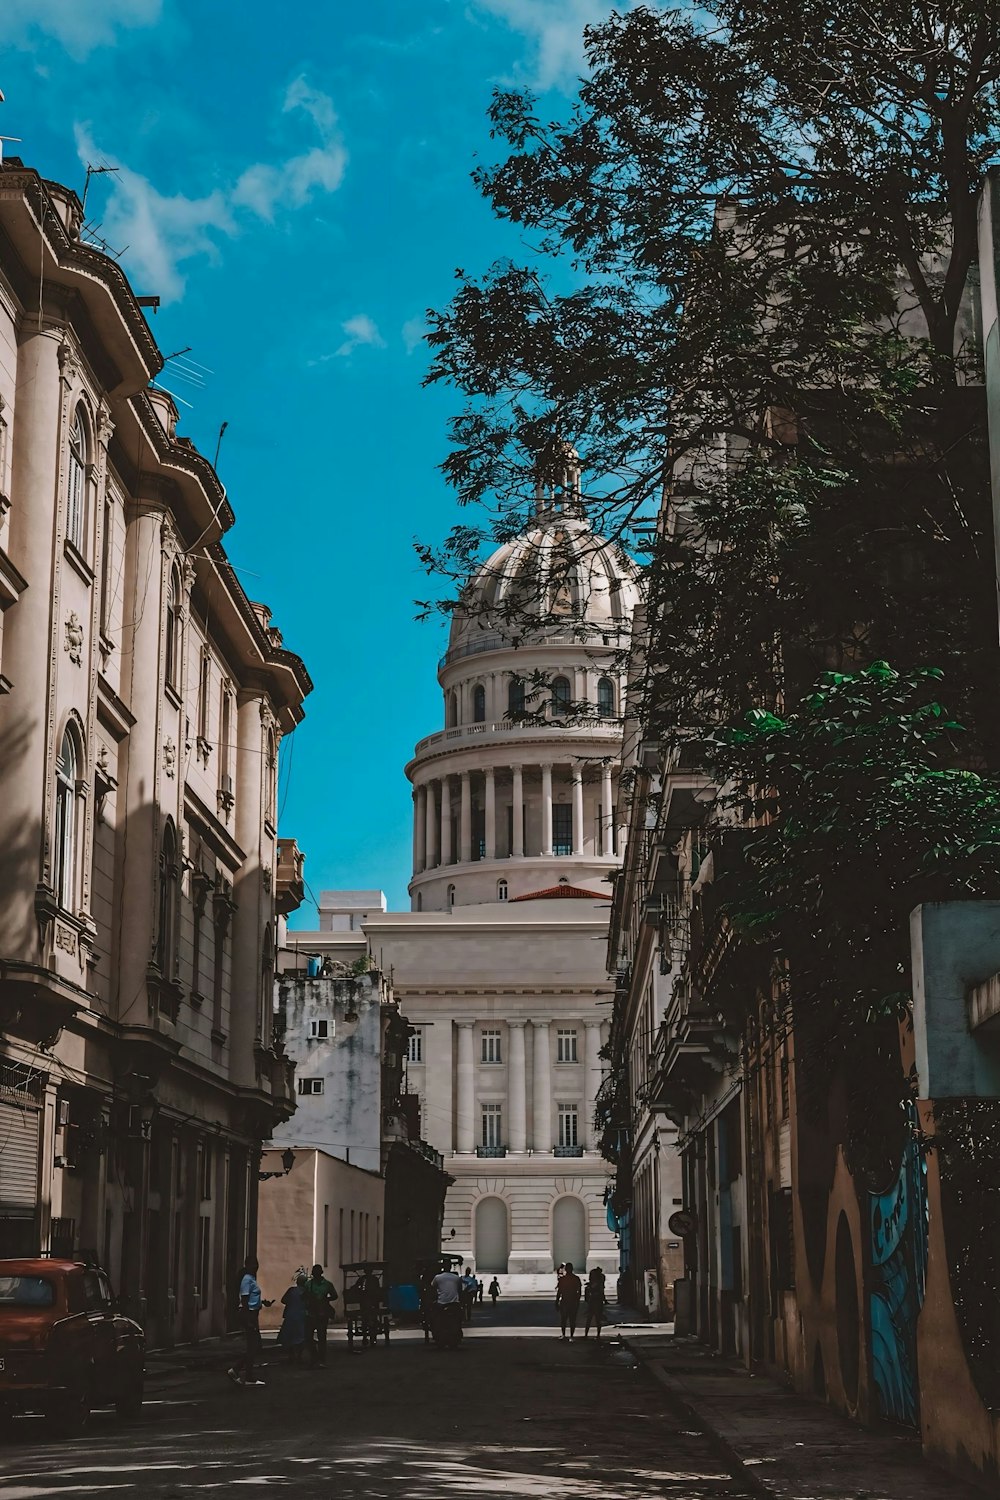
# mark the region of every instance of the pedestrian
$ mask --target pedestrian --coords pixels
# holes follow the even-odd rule
[[[494,1309],[496,1309],[497,1299],[501,1293],[501,1289],[495,1274],[489,1287],[489,1294],[491,1298]]]
[[[584,1337],[588,1336],[592,1321],[596,1322],[596,1337],[600,1339],[604,1316],[604,1308],[606,1304],[605,1272],[599,1267],[594,1267],[589,1274],[584,1293],[586,1304],[586,1315]]]
[[[462,1305],[465,1321],[471,1323],[472,1319],[473,1305],[476,1297],[477,1281],[473,1275],[470,1267],[466,1266],[464,1275],[461,1279],[462,1287]]]
[[[236,1385],[261,1387],[265,1381],[256,1378],[255,1362],[261,1352],[261,1339],[259,1327],[260,1306],[270,1307],[273,1300],[264,1300],[256,1276],[260,1264],[255,1256],[248,1255],[242,1267],[239,1294],[240,1302],[239,1313],[244,1335],[244,1354],[226,1373]]]
[[[339,1295],[332,1283],[324,1277],[324,1267],[318,1263],[313,1266],[311,1275],[307,1280],[304,1290],[306,1313],[306,1337],[311,1367],[326,1365],[327,1327],[334,1310],[332,1305]]]
[[[561,1262],[557,1269],[557,1285],[559,1280],[566,1274],[566,1264]]]
[[[432,1309],[431,1327],[435,1348],[456,1349],[462,1340],[462,1278],[450,1269],[450,1262],[446,1262],[445,1267],[434,1276],[431,1286],[436,1301]]]
[[[484,1284],[482,1280],[478,1278],[477,1283],[477,1300],[479,1304],[482,1304],[484,1299]]]
[[[281,1299],[284,1309],[282,1321],[276,1342],[286,1350],[288,1363],[300,1364],[306,1340],[306,1311],[305,1288],[308,1280],[304,1273],[299,1273],[294,1282],[283,1295]]]
[[[572,1263],[567,1262],[557,1282],[556,1303],[560,1310],[561,1338],[566,1339],[568,1327],[570,1341],[574,1339],[580,1301],[582,1296],[582,1285],[579,1277],[574,1274]]]
[[[358,1284],[360,1317],[361,1317],[362,1346],[367,1343],[374,1345],[378,1334],[379,1319],[382,1303],[382,1287],[377,1274],[371,1270],[366,1270]]]

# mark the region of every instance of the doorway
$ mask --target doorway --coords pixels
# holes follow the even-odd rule
[[[571,1262],[577,1271],[585,1270],[587,1249],[586,1240],[586,1214],[583,1202],[578,1197],[566,1196],[557,1200],[553,1208],[552,1229],[553,1260],[556,1267],[565,1262]]]
[[[481,1199],[475,1210],[475,1255],[477,1272],[506,1273],[508,1268],[509,1240],[507,1206],[503,1199],[492,1196]]]

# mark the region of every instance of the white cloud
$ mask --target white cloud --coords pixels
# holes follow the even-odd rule
[[[55,38],[76,58],[84,57],[96,47],[113,43],[120,29],[154,25],[161,18],[162,0],[3,0],[2,22],[5,39],[9,42],[28,39],[33,34],[44,34]]]
[[[532,54],[529,67],[516,69],[520,81],[529,81],[534,88],[545,89],[562,84],[571,84],[583,73],[585,59],[583,37],[585,27],[607,19],[613,7],[609,0],[473,0],[474,7],[501,20],[512,30],[525,36],[531,44]],[[617,9],[628,9],[628,4],[620,4]]]
[[[234,182],[197,197],[162,195],[149,179],[125,165],[102,180],[109,184],[109,196],[100,214],[102,237],[123,256],[134,280],[145,282],[143,290],[158,293],[165,302],[178,300],[184,289],[183,265],[198,256],[218,257],[220,238],[236,236],[246,226],[248,215],[272,223],[279,210],[299,210],[317,193],[333,193],[342,184],[348,156],[339,134],[332,100],[299,77],[287,90],[282,112],[306,114],[321,141],[279,162],[255,162],[243,169]],[[114,153],[97,148],[87,127],[76,126],[77,151],[81,162],[115,161]]]
[[[358,347],[365,346],[381,349],[386,347],[385,341],[374,321],[367,314],[361,313],[348,318],[341,326],[346,338],[336,350],[333,357],[347,357]]]
[[[401,333],[407,354],[412,354],[421,344],[429,331],[429,327],[424,316],[421,315],[407,320],[402,326]]]

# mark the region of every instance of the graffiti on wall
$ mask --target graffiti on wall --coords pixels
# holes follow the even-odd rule
[[[928,1212],[925,1159],[917,1143],[915,1107],[909,1105],[906,1140],[897,1177],[885,1192],[869,1194],[869,1224],[872,1273],[869,1307],[872,1372],[883,1418],[915,1426],[919,1419],[916,1341],[918,1316],[923,1302],[926,1276]]]

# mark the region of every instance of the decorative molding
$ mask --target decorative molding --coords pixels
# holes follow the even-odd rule
[[[73,610],[65,621],[65,636],[64,651],[68,653],[72,663],[77,666],[82,666],[84,635],[83,627],[78,615]]]
[[[164,742],[163,751],[163,767],[167,777],[173,779],[176,774],[176,763],[177,755],[176,746],[172,738],[168,736]]]

